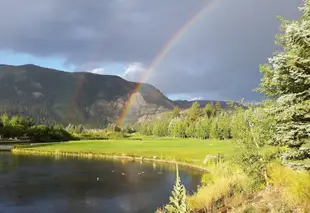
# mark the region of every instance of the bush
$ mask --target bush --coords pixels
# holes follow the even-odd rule
[[[27,129],[27,135],[32,142],[48,142],[67,141],[72,140],[73,138],[70,133],[69,133],[64,129],[61,126],[57,125],[53,126],[50,128],[44,125],[36,125],[38,126],[33,126]]]

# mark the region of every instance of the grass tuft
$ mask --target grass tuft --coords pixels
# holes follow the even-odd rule
[[[269,183],[281,189],[281,193],[282,199],[284,199],[289,206],[294,207],[298,206],[306,212],[310,212],[310,173],[306,171],[296,171],[290,168],[283,166],[279,164],[271,164],[268,169]]]
[[[211,212],[222,211],[227,210],[239,205],[244,201],[246,194],[245,192],[250,191],[252,180],[241,171],[229,163],[223,163],[221,164],[214,165],[207,169],[212,171],[212,176],[204,179],[209,181],[203,184],[198,190],[198,192],[189,198],[189,203],[192,209],[199,212]]]

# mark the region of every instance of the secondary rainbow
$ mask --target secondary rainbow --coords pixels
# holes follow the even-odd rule
[[[214,0],[206,3],[206,5],[201,9],[174,34],[171,38],[163,47],[153,60],[152,62],[141,78],[140,82],[145,82],[145,81],[149,75],[156,67],[159,63],[172,48],[177,41],[190,29],[190,27],[194,25],[211,7],[218,0]],[[134,101],[135,101],[137,93],[141,88],[143,84],[144,83],[137,83],[136,87],[133,91],[126,106],[117,122],[118,127],[122,127],[126,119]]]

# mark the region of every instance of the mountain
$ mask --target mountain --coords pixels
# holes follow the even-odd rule
[[[89,127],[101,127],[118,119],[127,102],[131,94],[139,84],[127,81],[118,76],[93,74],[86,72],[76,72],[72,73],[31,65],[14,66],[8,65],[0,65],[0,113],[7,112],[10,114],[18,113],[35,118],[39,122],[48,123],[53,121],[65,124],[72,123],[77,124],[81,123]],[[129,121],[146,114],[153,114],[174,108],[173,102],[166,97],[157,89],[151,85],[147,84],[143,84],[137,95],[132,105],[132,109],[128,116]]]
[[[66,125],[70,123],[75,124],[82,124],[89,128],[99,128],[103,127],[107,124],[118,120],[126,106],[132,94],[140,84],[139,83],[127,81],[118,76],[93,74],[88,72],[65,72],[29,64],[20,66],[4,65],[0,65],[0,113],[20,114],[34,118],[37,122],[49,124],[55,122]],[[193,102],[189,101],[173,101],[169,99],[157,89],[153,86],[149,84],[142,84],[140,90],[135,94],[134,99],[131,103],[131,107],[127,117],[127,122],[135,121],[140,117],[147,115],[152,115],[173,109],[176,105],[184,109],[190,107]],[[212,101],[199,101],[202,107]],[[226,105],[223,101],[222,106]]]

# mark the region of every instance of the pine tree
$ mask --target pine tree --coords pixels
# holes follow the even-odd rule
[[[221,111],[221,104],[218,102],[216,102],[214,111],[216,112],[213,114],[218,115],[219,115]]]
[[[212,104],[206,104],[205,108],[204,109],[204,113],[209,119],[211,117],[214,109],[213,108]]]
[[[181,184],[181,180],[180,179],[178,170],[178,166],[176,166],[176,180],[173,191],[172,192],[172,197],[171,195],[169,204],[166,205],[165,208],[169,213],[187,213],[191,212],[191,211],[188,205],[186,197],[186,190],[185,186]]]
[[[190,138],[195,137],[195,129],[196,123],[194,122],[190,124],[189,124],[186,129],[186,136]]]
[[[282,19],[281,33],[276,38],[276,43],[282,46],[283,51],[275,53],[273,57],[269,59],[269,64],[261,65],[260,69],[263,75],[261,82],[261,87],[257,90],[262,92],[267,96],[275,100],[275,104],[270,108],[270,113],[275,117],[276,123],[272,144],[276,145],[287,146],[291,148],[291,153],[300,153],[299,148],[305,143],[306,139],[310,137],[310,0],[306,0],[305,5],[302,9],[303,13],[301,20],[297,21],[286,21]]]
[[[161,130],[160,131],[160,126],[159,122],[156,122],[152,129],[152,135],[159,136],[160,136]]]
[[[173,110],[173,118],[179,117],[180,115],[180,110],[178,106],[176,106]]]
[[[210,118],[211,119],[205,118],[207,119],[203,119],[200,123],[199,128],[199,138],[204,139],[210,138],[210,134],[211,124],[212,119]]]
[[[177,137],[177,133],[176,135],[177,129],[177,124],[176,126],[178,119],[179,118],[174,118],[169,122],[168,127],[168,134],[172,136]]]
[[[218,117],[214,117],[211,122],[210,127],[210,138],[214,139],[218,139],[219,138],[218,123]]]
[[[187,117],[188,122],[190,123],[196,121],[201,115],[201,110],[199,102],[195,101],[192,105],[188,112]]]
[[[180,120],[177,122],[177,137],[184,138],[186,137],[186,129],[187,125],[186,121]]]

